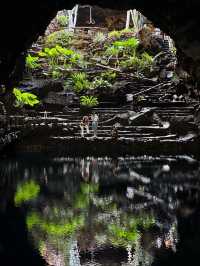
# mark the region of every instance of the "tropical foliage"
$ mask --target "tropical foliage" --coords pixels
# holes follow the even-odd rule
[[[41,66],[39,62],[39,57],[33,56],[32,57],[29,53],[26,58],[26,68],[29,70],[34,70],[40,67]]]
[[[64,15],[59,15],[61,16],[57,16],[56,21],[57,19],[58,24],[63,27],[67,26],[69,19],[69,17]]]
[[[79,73],[75,73],[71,75],[71,77],[74,89],[77,93],[79,93],[90,88],[90,83],[86,74],[87,73],[81,72]]]
[[[23,107],[24,105],[28,105],[32,107],[36,105],[40,102],[37,97],[37,96],[31,93],[26,92],[22,92],[20,89],[14,88],[13,91],[13,93],[16,99],[15,100],[15,106],[18,107]]]
[[[47,36],[45,43],[46,46],[51,48],[52,47],[56,47],[54,46],[58,45],[65,47],[68,47],[71,42],[73,37],[73,33],[66,30],[62,30],[51,33],[49,36]]]
[[[38,195],[40,191],[40,187],[35,181],[31,180],[32,181],[28,181],[19,185],[18,185],[14,200],[15,200],[15,204],[18,205],[22,204],[24,202],[32,200],[36,198],[37,198]]]
[[[80,99],[80,104],[83,106],[90,107],[94,107],[98,105],[99,104],[98,99],[97,97],[93,96],[81,96]]]

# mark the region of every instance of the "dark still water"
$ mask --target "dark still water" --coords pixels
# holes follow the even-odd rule
[[[82,266],[111,266],[188,265],[200,265],[199,255],[200,249],[200,162],[190,157],[184,156],[177,157],[95,158],[57,158],[51,159],[23,157],[17,159],[1,160],[0,165],[1,180],[0,185],[1,192],[0,201],[0,265],[4,266],[11,265],[21,265]]]

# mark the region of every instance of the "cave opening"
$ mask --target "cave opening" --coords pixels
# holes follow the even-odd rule
[[[200,167],[199,150],[200,146],[199,131],[200,112],[199,103],[199,16],[196,16],[194,10],[200,10],[195,0],[178,2],[174,0],[156,1],[137,0],[133,1],[89,1],[80,0],[78,5],[73,1],[51,0],[40,0],[30,7],[26,4],[24,13],[21,2],[13,9],[8,8],[13,28],[0,21],[4,38],[0,44],[0,149],[1,230],[0,239],[0,261],[6,265],[101,266],[124,266],[139,265],[154,266],[195,264],[199,257],[200,230],[199,223],[199,177]],[[13,42],[14,32],[19,35]]]
[[[30,92],[34,92],[35,87],[39,86],[37,80],[51,81],[49,90],[45,87],[44,92],[40,87],[40,94],[37,87],[36,94],[42,96],[43,104],[43,110],[52,107],[54,102],[55,107],[67,105],[67,107],[77,106],[77,103],[83,99],[83,103],[88,104],[95,104],[108,101],[113,102],[118,106],[126,104],[125,94],[127,98],[134,92],[129,88],[122,93],[119,88],[110,89],[109,93],[107,89],[112,87],[116,83],[129,77],[145,79],[149,79],[151,84],[168,81],[172,81],[177,85],[184,76],[188,77],[186,72],[182,71],[182,77],[179,76],[178,69],[177,51],[174,41],[157,27],[136,9],[122,11],[88,5],[76,5],[70,10],[65,10],[59,11],[43,33],[26,53],[26,68],[24,72],[24,79],[20,84],[19,88],[26,91],[26,86]],[[174,90],[174,100],[188,97],[186,89],[182,92]],[[144,95],[139,92],[142,100]],[[116,90],[116,94],[112,92]],[[72,99],[74,94],[74,102]]]

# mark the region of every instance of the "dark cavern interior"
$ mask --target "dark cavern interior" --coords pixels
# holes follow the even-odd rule
[[[199,265],[200,217],[200,61],[200,17],[198,13],[200,6],[199,0],[174,0],[152,1],[142,0],[106,1],[37,0],[28,2],[16,1],[12,3],[8,1],[2,6],[0,20],[2,38],[0,44],[0,174],[0,196],[1,200],[0,215],[0,265],[5,266],[167,266]]]

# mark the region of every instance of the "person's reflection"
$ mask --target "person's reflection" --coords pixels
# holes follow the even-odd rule
[[[44,167],[43,172],[44,179],[46,186],[48,183],[48,177],[46,167]]]
[[[90,178],[90,161],[88,161],[88,160],[84,158],[84,159],[81,160],[81,174],[84,181],[88,182]]]
[[[112,172],[114,176],[117,176],[117,172],[118,172],[120,168],[119,165],[119,160],[117,158],[113,158],[111,162],[112,170]]]
[[[82,159],[81,162],[81,174],[84,181],[88,182],[90,181],[94,183],[98,183],[99,181],[99,174],[98,159],[94,158],[90,158],[92,159]]]
[[[99,175],[98,160],[96,158],[92,158],[92,170],[91,181],[97,184],[99,181]]]

